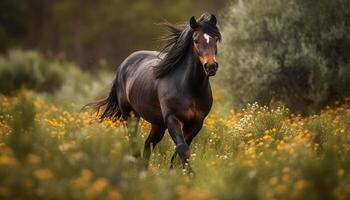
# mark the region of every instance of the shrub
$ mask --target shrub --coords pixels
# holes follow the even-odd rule
[[[319,1],[313,0],[269,0],[265,1],[253,0],[246,1],[235,1],[222,16],[223,22],[222,36],[224,40],[220,51],[222,56],[223,67],[223,81],[231,91],[234,105],[241,108],[247,103],[258,102],[266,105],[272,100],[282,101],[294,112],[306,114],[318,111],[325,105],[335,99],[350,95],[350,88],[348,83],[350,79],[350,61],[348,56],[350,52],[350,38],[347,34],[350,30],[350,2],[343,0],[328,1],[324,0]]]
[[[8,95],[14,95],[18,90],[23,89],[27,89],[34,90],[40,92],[53,92],[60,88],[63,83],[64,79],[64,68],[60,63],[56,61],[52,61],[45,59],[41,55],[33,51],[11,50],[7,56],[0,57],[0,78],[1,82],[0,87],[0,93]]]

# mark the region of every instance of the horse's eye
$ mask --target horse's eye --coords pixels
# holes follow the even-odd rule
[[[200,42],[196,39],[192,40],[194,41],[194,43],[198,44]]]

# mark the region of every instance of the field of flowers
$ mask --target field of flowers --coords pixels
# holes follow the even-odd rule
[[[193,178],[183,175],[180,169],[169,172],[169,161],[175,147],[167,134],[163,140],[153,151],[149,169],[145,170],[141,162],[133,157],[130,145],[130,136],[123,123],[107,121],[99,124],[90,112],[79,112],[80,106],[72,103],[58,103],[45,96],[22,90],[17,96],[0,96],[0,199],[182,199],[337,199],[350,199],[350,103],[348,99],[327,108],[317,115],[306,117],[290,114],[288,110],[282,107],[270,108],[258,106],[257,104],[249,105],[241,112],[230,111],[224,114],[220,110],[220,104],[215,108],[207,119],[203,128],[191,147],[191,164],[196,173]],[[141,149],[150,127],[146,122],[141,122],[136,141]]]

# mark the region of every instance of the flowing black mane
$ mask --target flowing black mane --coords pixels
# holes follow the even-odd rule
[[[154,72],[157,79],[169,73],[182,59],[186,53],[186,52],[192,41],[192,35],[194,31],[189,25],[176,25],[168,23],[163,23],[163,25],[170,34],[162,39],[166,42],[165,43],[159,55],[164,55],[164,58],[160,61],[158,65],[154,66]],[[203,14],[197,21],[198,23],[206,33],[219,37],[221,40],[221,35],[217,27],[210,22],[210,14]]]

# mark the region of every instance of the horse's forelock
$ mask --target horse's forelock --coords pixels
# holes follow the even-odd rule
[[[215,36],[219,38],[220,41],[221,39],[221,34],[217,26],[210,24],[212,23],[205,22],[201,22],[203,23],[199,23],[202,28],[202,31],[205,33],[209,34],[211,36]]]
[[[212,15],[208,13],[204,13],[198,18],[197,22],[200,26],[203,32],[208,33],[209,35],[218,37],[221,41],[221,34],[217,26],[217,25],[212,23],[211,20]]]

